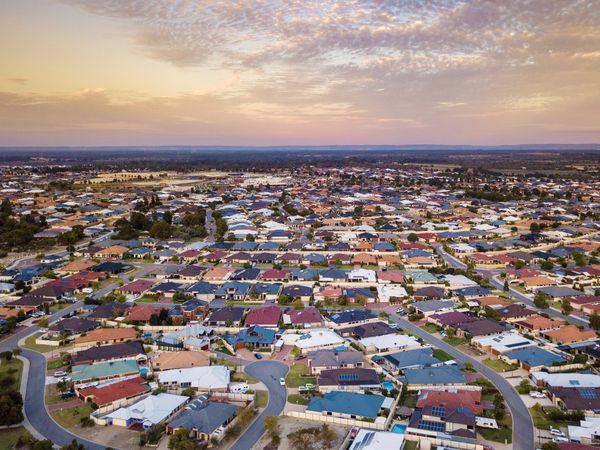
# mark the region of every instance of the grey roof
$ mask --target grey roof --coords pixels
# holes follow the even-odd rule
[[[392,364],[399,369],[402,369],[412,367],[421,367],[430,366],[442,362],[433,356],[433,349],[429,347],[421,348],[394,353],[382,356]]]
[[[311,362],[311,367],[342,367],[343,365],[356,364],[363,361],[363,356],[360,352],[349,350],[344,351],[326,350],[318,350],[308,353],[308,358]]]
[[[431,312],[444,309],[451,308],[454,306],[454,302],[449,300],[428,300],[424,301],[418,301],[411,304],[418,310],[424,312]]]
[[[581,291],[576,290],[572,288],[564,286],[546,286],[538,290],[553,297],[566,297],[583,295],[584,293]]]
[[[453,366],[440,366],[438,367],[432,367],[421,369],[409,369],[404,371],[404,373],[407,383],[411,385],[433,385],[456,384],[465,384],[466,380],[464,374],[457,368]]]
[[[187,405],[186,410],[169,423],[169,427],[175,429],[180,428],[184,428],[189,430],[194,429],[201,433],[210,434],[236,415],[239,407],[233,404],[218,402],[204,402],[200,398]]]

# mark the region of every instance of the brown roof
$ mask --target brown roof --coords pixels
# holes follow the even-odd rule
[[[589,340],[597,338],[596,332],[590,329],[586,330],[580,330],[577,326],[573,325],[566,325],[558,329],[547,331],[542,334],[547,337],[554,342],[566,343],[570,343]]]
[[[76,338],[75,343],[88,343],[100,341],[122,340],[127,339],[136,339],[136,330],[133,328],[101,328],[92,331],[80,337]]]
[[[153,364],[156,369],[164,370],[196,367],[201,366],[208,366],[210,362],[209,354],[207,352],[191,351],[179,351],[177,352],[163,352],[153,359]]]

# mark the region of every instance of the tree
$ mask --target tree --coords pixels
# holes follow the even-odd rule
[[[168,448],[172,450],[194,450],[198,448],[195,440],[190,435],[189,430],[185,429],[176,430],[169,438]]]
[[[542,262],[541,261],[540,268],[546,271],[549,271],[553,269],[554,267],[554,263],[546,260]]]
[[[193,398],[196,394],[196,390],[194,388],[190,387],[186,388],[187,389],[182,390],[181,395],[191,397],[189,398]]]
[[[600,315],[594,312],[591,316],[590,314],[589,323],[590,327],[595,330],[597,331],[600,330]]]
[[[35,442],[29,447],[32,450],[52,450],[53,448],[53,442],[49,440],[39,440]]]
[[[549,305],[548,301],[550,297],[546,294],[540,291],[537,291],[534,297],[534,305],[539,308],[544,309],[548,309]]]
[[[292,306],[297,310],[301,310],[304,309],[304,304],[301,299],[297,299],[293,302]]]
[[[150,232],[150,236],[157,239],[167,239],[171,236],[172,232],[172,226],[164,220],[158,220],[151,225]]]
[[[267,431],[271,436],[279,434],[278,433],[278,418],[275,416],[266,416],[264,420],[264,424],[265,428]]]
[[[407,237],[407,241],[411,243],[414,243],[418,241],[419,239],[417,234],[415,233],[410,233]]]
[[[562,313],[566,316],[570,315],[573,310],[573,308],[569,301],[567,299],[563,299],[562,302]]]
[[[46,318],[42,318],[37,321],[37,326],[41,328],[47,328],[48,326],[48,321]]]
[[[13,212],[12,208],[12,204],[8,198],[5,198],[2,202],[0,206],[0,215],[6,217],[7,217],[11,216]]]
[[[533,233],[539,233],[540,229],[540,225],[538,223],[534,222],[530,224],[530,232]]]

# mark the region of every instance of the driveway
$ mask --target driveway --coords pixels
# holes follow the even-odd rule
[[[264,419],[268,416],[279,416],[283,410],[287,400],[287,392],[286,387],[279,384],[279,378],[285,378],[289,368],[286,365],[274,360],[267,360],[250,363],[244,370],[249,375],[260,380],[267,387],[269,394],[268,405],[263,411],[230,448],[230,450],[249,450],[257,443],[265,430],[264,425]]]
[[[414,324],[394,314],[390,316],[401,328],[421,338],[436,347],[444,351],[453,357],[457,361],[463,363],[471,363],[476,370],[483,375],[495,385],[502,394],[511,412],[513,424],[513,448],[516,450],[529,450],[533,448],[534,438],[534,432],[532,419],[526,406],[519,395],[508,381],[500,374],[494,371],[477,360],[469,356],[443,341],[433,336]]]

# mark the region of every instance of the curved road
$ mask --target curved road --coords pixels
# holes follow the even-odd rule
[[[471,357],[443,341],[433,336],[414,324],[396,315],[391,315],[391,318],[403,329],[421,338],[437,348],[441,349],[450,355],[458,362],[472,364],[474,368],[492,382],[502,394],[511,412],[513,424],[513,441],[512,448],[516,450],[529,450],[533,449],[534,437],[533,422],[528,409],[514,388],[503,376]]]
[[[107,447],[82,438],[73,434],[56,423],[49,414],[45,405],[46,358],[41,354],[21,347],[21,355],[29,361],[29,369],[27,375],[26,391],[24,401],[24,413],[31,426],[41,435],[45,438],[60,446],[69,444],[74,439],[90,450],[103,450]],[[18,342],[39,330],[35,324],[21,330],[0,342],[0,351],[10,351],[19,346]],[[79,302],[46,317],[50,324],[80,307],[83,303]]]
[[[265,430],[263,420],[268,416],[276,416],[280,415],[284,408],[287,398],[287,390],[285,386],[281,386],[279,382],[280,377],[284,379],[290,367],[280,362],[272,360],[254,362],[245,367],[245,372],[249,375],[258,379],[265,384],[269,392],[269,397],[267,406],[264,410],[228,450],[250,450],[252,446],[258,442]]]

